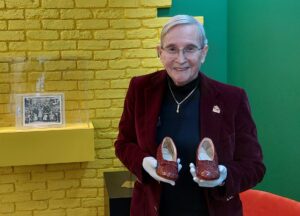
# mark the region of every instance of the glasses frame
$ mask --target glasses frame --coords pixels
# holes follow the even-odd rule
[[[203,49],[203,47],[201,48],[197,46],[193,45],[189,45],[185,47],[180,49],[181,48],[175,47],[177,46],[172,47],[174,46],[165,47],[161,47],[162,50],[166,52],[169,56],[173,56],[174,57],[179,55],[181,51],[181,53],[187,58],[187,57],[191,57],[197,53],[198,51],[202,51]],[[193,51],[189,51],[189,47],[190,48],[193,47],[194,49]],[[175,48],[174,52],[167,48]]]

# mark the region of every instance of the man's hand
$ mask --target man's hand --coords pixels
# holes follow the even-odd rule
[[[199,179],[196,175],[196,169],[194,164],[192,163],[190,163],[190,172],[193,177],[194,182],[195,182],[201,187],[212,187],[221,186],[223,185],[225,180],[227,176],[227,168],[225,166],[221,165],[218,166],[220,174],[220,177],[218,179],[214,180],[207,180]]]
[[[148,156],[150,157],[144,157],[142,165],[145,171],[156,180],[160,182],[163,182],[171,184],[173,186],[175,185],[175,181],[170,180],[163,178],[158,175],[157,175],[156,171],[157,165],[157,160],[153,157]],[[180,159],[177,159],[178,167],[178,173],[181,170],[182,166],[180,163]]]

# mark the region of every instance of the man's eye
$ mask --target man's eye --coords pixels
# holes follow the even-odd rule
[[[177,50],[175,47],[167,47],[167,51],[170,52],[174,53],[178,51]]]
[[[196,51],[197,49],[197,48],[193,46],[189,46],[185,48],[185,51],[191,53]]]

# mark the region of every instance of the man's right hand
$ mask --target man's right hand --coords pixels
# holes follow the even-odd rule
[[[152,177],[156,180],[160,182],[163,182],[171,184],[173,186],[175,185],[175,181],[170,180],[163,178],[158,175],[157,175],[156,171],[157,165],[157,160],[153,157],[149,156],[144,158],[143,161],[142,165],[145,171]],[[178,173],[182,167],[182,165],[180,163],[180,159],[177,160],[178,166]]]

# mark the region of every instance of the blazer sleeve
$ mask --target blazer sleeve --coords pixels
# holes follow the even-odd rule
[[[150,155],[141,149],[137,142],[136,127],[135,123],[136,113],[135,115],[136,96],[135,94],[138,90],[135,84],[135,78],[132,78],[130,82],[128,90],[125,99],[123,112],[120,120],[119,127],[119,133],[115,142],[115,151],[116,155],[120,160],[129,170],[131,172],[135,175],[140,182],[143,182],[145,174],[142,166],[143,158]]]
[[[244,90],[241,90],[241,95],[239,104],[237,107],[235,116],[234,120],[235,126],[235,149],[233,149],[233,160],[227,162],[223,164],[227,169],[227,177],[224,186],[216,187],[211,191],[213,196],[218,199],[224,199],[228,201],[236,196],[241,192],[251,188],[255,186],[262,180],[265,173],[266,169],[263,163],[263,159],[262,150],[257,138],[257,132],[255,124],[252,118],[249,104],[247,95]]]

